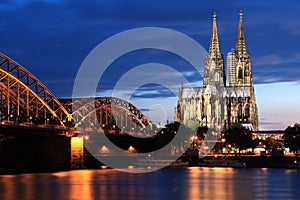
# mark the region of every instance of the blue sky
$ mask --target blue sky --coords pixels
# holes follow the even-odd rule
[[[85,1],[73,0],[2,0],[0,4],[0,51],[19,62],[35,75],[58,97],[71,97],[73,84],[77,72],[83,60],[94,47],[104,40],[113,35],[129,29],[150,26],[174,29],[190,36],[208,50],[212,21],[212,12],[216,10],[221,51],[225,56],[235,45],[240,9],[244,10],[244,21],[247,49],[251,54],[253,76],[259,113],[260,129],[284,129],[288,125],[300,121],[299,91],[300,69],[300,2],[285,0],[261,1],[257,0],[247,1],[173,1],[169,0],[159,1],[151,1],[89,0]],[[189,73],[189,68],[188,64],[174,56],[165,52],[157,52],[153,50],[148,50],[144,52],[133,52],[118,59],[106,72],[107,76],[103,80],[104,84],[98,94],[108,95],[113,85],[130,67],[149,62],[156,62],[171,66],[183,73],[196,85],[201,86],[201,80]],[[167,118],[172,122],[173,114],[173,109],[176,105],[176,97],[166,89],[150,84],[138,90],[132,98],[134,104],[146,112],[152,108],[161,106],[152,105],[154,100],[157,104],[167,105],[164,112],[159,114],[163,118],[156,120],[163,122]]]

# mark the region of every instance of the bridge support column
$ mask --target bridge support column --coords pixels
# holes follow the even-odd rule
[[[70,165],[71,169],[74,169],[83,168],[84,162],[84,155],[83,138],[81,137],[72,137],[71,140],[71,161]]]

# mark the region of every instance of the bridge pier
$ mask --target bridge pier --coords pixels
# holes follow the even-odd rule
[[[13,137],[4,137],[0,142],[0,169],[13,169],[17,170],[38,171],[49,171],[64,170],[68,170],[70,166],[70,138],[62,136],[28,136],[24,137],[20,136]]]
[[[48,171],[69,170],[70,166],[71,138],[65,134],[65,130],[54,129],[50,127],[26,126],[22,126],[15,124],[10,125],[8,124],[0,124],[0,173],[7,170],[35,172],[40,171]]]
[[[81,137],[72,137],[71,140],[71,150],[70,154],[71,158],[70,168],[72,169],[76,169],[83,168],[84,164],[84,149],[83,138]]]

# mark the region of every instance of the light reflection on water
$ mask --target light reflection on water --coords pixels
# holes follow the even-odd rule
[[[213,168],[205,168],[191,167],[180,169],[164,169],[156,172],[144,174],[131,174],[109,169],[101,170],[76,170],[65,172],[10,175],[4,175],[0,176],[0,199],[10,200],[21,199],[66,199],[79,200],[104,199],[117,200],[126,199],[130,200],[141,199],[242,199],[299,199],[300,195],[298,188],[300,181],[300,173],[296,170],[274,169],[261,169],[257,168],[251,169]]]

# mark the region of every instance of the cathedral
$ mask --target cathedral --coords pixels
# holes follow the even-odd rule
[[[240,10],[239,19],[239,24],[235,49],[232,49],[227,55],[227,66],[228,82],[226,79],[223,54],[221,54],[216,19],[216,13],[214,13],[209,50],[205,62],[203,80],[203,87],[186,87],[182,86],[179,90],[178,95],[178,103],[176,108],[174,117],[176,122],[180,122],[190,127],[202,127],[206,126],[217,131],[221,131],[228,128],[232,123],[240,123],[245,127],[253,131],[258,131],[258,114],[252,77],[250,54],[247,52],[243,21],[243,12]]]

